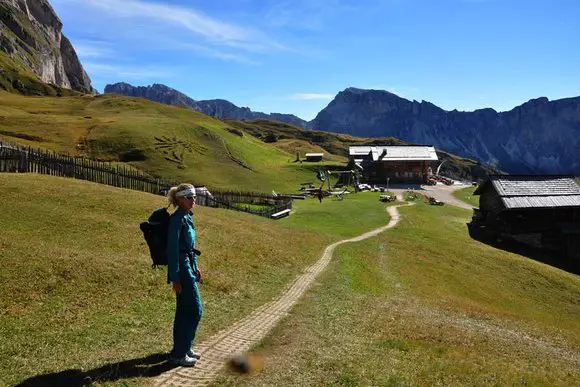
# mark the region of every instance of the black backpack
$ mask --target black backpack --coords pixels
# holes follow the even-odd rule
[[[168,264],[166,251],[168,231],[169,224],[171,215],[169,213],[166,208],[157,208],[151,215],[146,222],[140,223],[140,228],[143,233],[144,238],[149,248],[151,257],[153,262],[151,267],[164,266]]]
[[[167,208],[158,208],[151,214],[147,221],[140,224],[140,228],[143,233],[144,238],[149,248],[152,261],[152,267],[163,266],[168,265],[168,260],[166,252],[168,232],[169,225],[171,216],[167,210]],[[193,248],[193,252],[198,256],[201,255],[201,251]]]

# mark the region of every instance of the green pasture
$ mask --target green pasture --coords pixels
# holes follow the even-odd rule
[[[242,377],[225,373],[212,385],[221,386],[323,385],[328,386],[391,386],[444,385],[462,386],[489,385],[572,386],[580,380],[580,277],[521,256],[503,251],[470,239],[466,227],[471,212],[450,206],[438,207],[419,202],[414,206],[400,209],[403,218],[397,227],[371,239],[338,247],[328,268],[288,316],[253,352],[264,358],[264,370],[256,376]]]
[[[17,383],[36,377],[45,382],[51,377],[75,374],[99,375],[95,384],[145,382],[136,375],[119,374],[121,364],[163,355],[170,349],[174,300],[164,269],[152,269],[148,251],[137,226],[154,209],[167,204],[163,197],[70,179],[30,174],[0,174],[0,344],[0,385]],[[373,197],[360,195],[339,202],[306,200],[296,206],[296,215],[277,221],[234,211],[196,207],[194,217],[198,233],[198,247],[202,252],[199,262],[204,275],[201,291],[204,304],[204,315],[198,337],[201,341],[246,315],[275,296],[306,267],[319,259],[325,246],[344,236],[355,236],[362,230],[369,230],[388,223],[385,206]],[[360,207],[377,215],[362,218],[350,231],[344,215],[325,219],[323,229],[317,230],[307,223],[320,220],[315,211],[325,207],[331,212],[339,211],[345,214],[356,214]]]
[[[469,187],[457,190],[453,192],[453,195],[459,199],[475,207],[475,208],[479,208],[479,196],[477,195],[473,195],[474,191],[478,188],[475,186],[471,186]]]

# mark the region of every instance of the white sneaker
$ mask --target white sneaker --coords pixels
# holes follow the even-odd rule
[[[192,349],[188,351],[186,355],[191,358],[199,359],[201,358],[201,354],[194,352]]]
[[[192,357],[190,357],[187,355],[183,356],[185,357],[177,358],[171,357],[169,361],[170,361],[171,364],[184,367],[192,367],[196,365],[197,359]]]

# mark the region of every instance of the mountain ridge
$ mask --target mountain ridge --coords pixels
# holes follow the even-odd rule
[[[153,101],[188,108],[218,119],[235,119],[242,120],[265,119],[271,119],[283,122],[304,128],[308,128],[308,121],[302,119],[292,114],[256,112],[247,107],[239,107],[231,102],[223,99],[199,100],[195,100],[183,93],[177,90],[165,85],[155,83],[148,86],[134,86],[124,82],[112,84],[107,84],[104,89],[104,94],[109,94],[113,93],[133,97],[141,97],[149,99]]]
[[[580,157],[576,151],[580,146],[580,97],[572,97],[550,101],[547,97],[533,98],[509,111],[498,112],[491,108],[478,109],[472,112],[455,110],[447,111],[427,101],[411,101],[384,90],[371,90],[348,88],[339,93],[311,122],[312,129],[349,134],[364,137],[393,136],[412,143],[431,144],[452,153],[478,160],[484,163],[496,164],[501,169],[511,173],[540,173],[580,175]]]

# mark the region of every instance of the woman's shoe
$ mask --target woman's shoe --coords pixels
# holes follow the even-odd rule
[[[189,350],[186,355],[192,358],[199,359],[201,358],[201,356],[200,354],[193,351],[194,350]]]
[[[196,365],[197,359],[186,355],[178,358],[174,357],[170,357],[169,362],[174,365],[185,367],[192,367]]]

